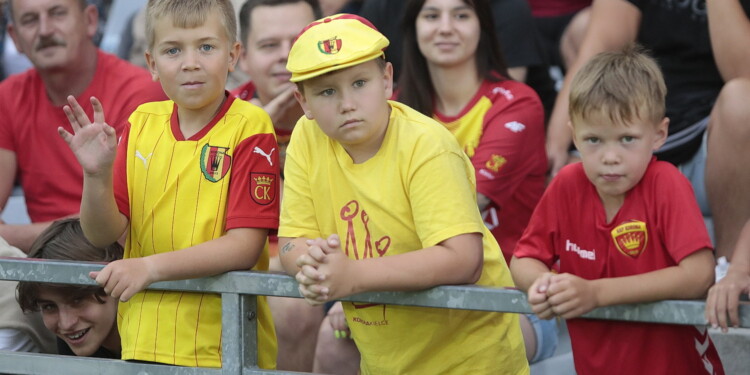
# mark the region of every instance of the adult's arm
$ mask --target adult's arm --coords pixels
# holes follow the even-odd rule
[[[555,175],[568,161],[568,149],[571,143],[572,137],[570,130],[567,125],[569,118],[568,112],[570,85],[575,75],[585,63],[598,53],[621,49],[628,44],[636,41],[641,19],[641,13],[637,7],[625,0],[595,0],[592,5],[591,12],[591,20],[578,55],[575,61],[568,70],[564,80],[563,86],[558,95],[549,122],[547,142],[547,149],[550,165],[551,174]]]
[[[738,312],[739,300],[741,294],[750,295],[750,221],[748,221],[743,228],[738,239],[736,247],[733,254],[732,261],[727,272],[726,276],[710,289],[707,297],[705,315],[708,322],[714,327],[720,327],[725,331],[730,324],[736,327],[740,324]]]
[[[18,248],[28,253],[33,242],[44,229],[51,224],[49,222],[28,224],[22,225],[11,225],[0,221],[0,237],[4,238],[9,244]],[[15,153],[4,149],[0,149],[0,212],[4,211],[13,189],[15,177],[17,169],[17,161]]]
[[[741,77],[750,78],[750,65],[746,62],[750,61],[750,21],[739,0],[706,0],[710,38],[715,61],[722,77],[726,81]]]

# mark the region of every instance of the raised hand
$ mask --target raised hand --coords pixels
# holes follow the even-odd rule
[[[102,104],[94,96],[90,99],[94,110],[93,123],[73,96],[68,96],[68,104],[63,109],[73,129],[73,135],[60,126],[58,132],[72,150],[86,175],[96,176],[111,174],[111,169],[115,159],[117,144],[115,129],[106,124]]]

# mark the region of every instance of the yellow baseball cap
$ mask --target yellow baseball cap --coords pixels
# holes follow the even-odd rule
[[[303,29],[293,44],[288,57],[287,70],[292,73],[291,82],[297,82],[313,78],[326,73],[356,65],[383,56],[384,50],[389,44],[388,39],[383,35],[366,19],[353,14],[338,14],[313,22]]]

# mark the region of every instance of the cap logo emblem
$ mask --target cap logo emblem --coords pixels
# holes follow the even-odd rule
[[[335,54],[339,52],[342,46],[342,40],[337,38],[338,37],[334,37],[330,39],[324,40],[318,42],[318,48],[320,52],[329,55]]]

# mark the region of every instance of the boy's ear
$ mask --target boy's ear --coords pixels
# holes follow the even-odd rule
[[[241,50],[242,52],[242,47],[240,43],[236,41],[235,41],[233,45],[231,47],[229,53],[229,66],[228,71],[232,73],[235,69],[235,67],[240,56]]]
[[[654,141],[653,150],[655,151],[659,149],[666,141],[668,134],[668,126],[670,121],[668,117],[666,117],[657,125],[656,132],[656,136]]]
[[[159,78],[157,70],[156,71],[155,61],[149,50],[147,49],[144,54],[148,68],[152,76],[152,80],[158,83],[159,79]]]
[[[387,62],[384,68],[383,77],[384,81],[385,93],[385,97],[387,101],[393,97],[393,65],[389,62]]]
[[[314,117],[309,109],[308,104],[304,95],[302,92],[300,92],[298,87],[295,87],[293,93],[295,98],[302,108],[307,119],[312,120],[314,119]]]

